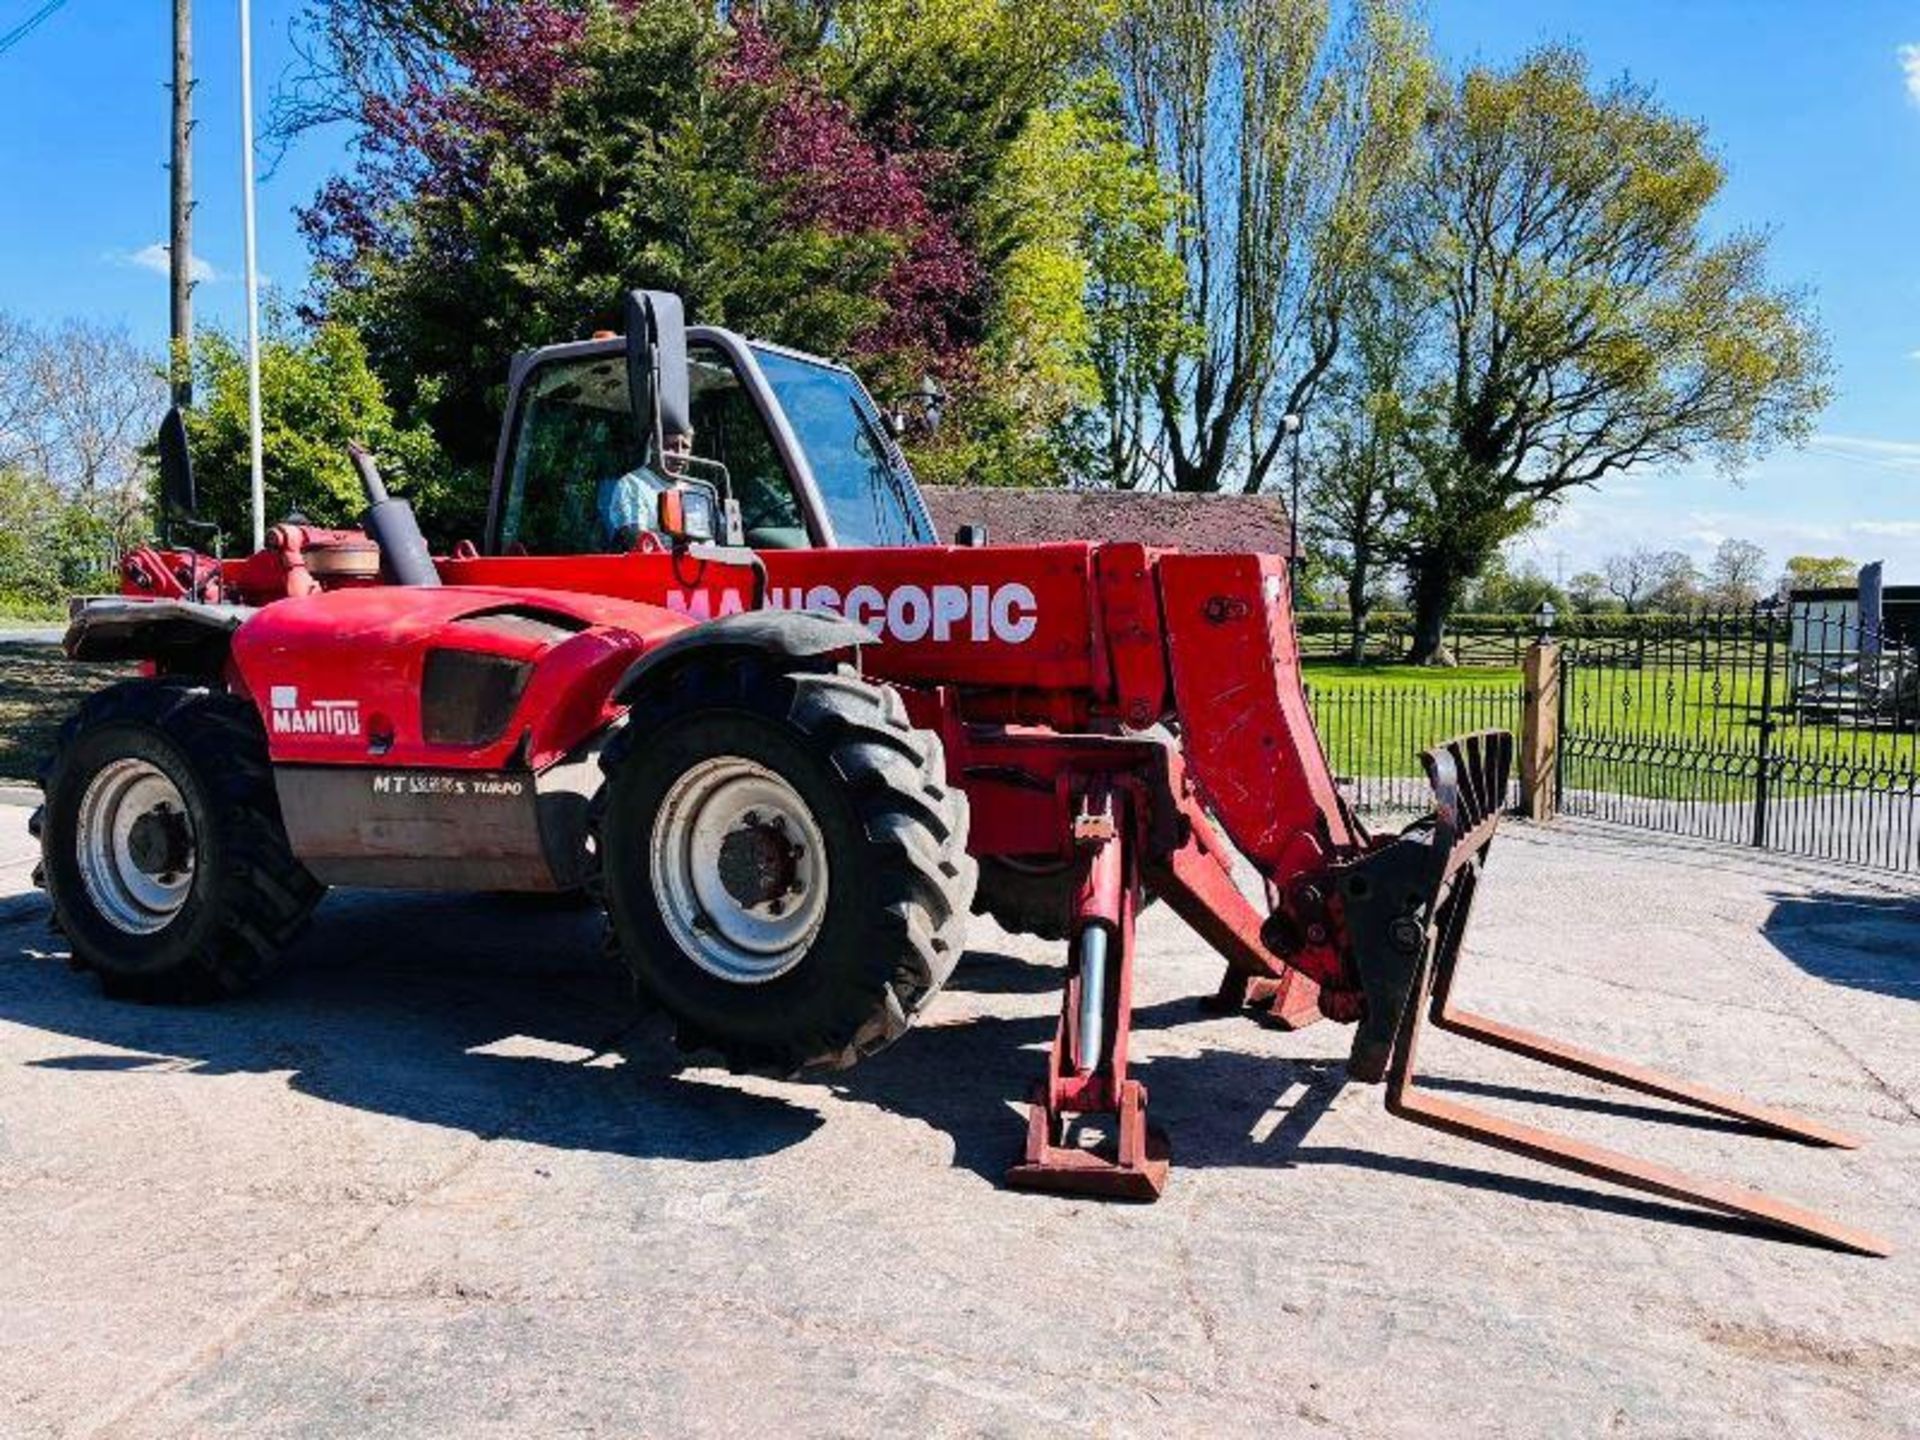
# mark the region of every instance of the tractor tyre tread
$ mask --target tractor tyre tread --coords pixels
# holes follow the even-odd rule
[[[54,926],[72,942],[75,967],[93,971],[111,997],[154,1003],[211,1001],[240,993],[264,979],[301,931],[326,889],[292,853],[280,812],[263,729],[255,708],[236,696],[195,683],[163,678],[126,680],[94,693],[62,726],[56,746],[40,771],[45,802],[36,817],[43,850],[35,881],[51,894]],[[92,909],[83,887],[54,851],[70,835],[54,814],[70,784],[74,748],[83,738],[115,727],[158,734],[182,760],[219,832],[221,862],[210,889],[189,902],[213,906],[218,912],[195,942],[162,970],[131,970],[118,965],[106,947],[89,938],[102,932],[83,911]]]
[[[689,1053],[715,1050],[732,1070],[789,1075],[806,1070],[846,1068],[898,1039],[943,986],[962,953],[978,868],[964,848],[970,814],[964,792],[946,782],[944,752],[938,736],[913,726],[896,691],[863,680],[851,666],[785,668],[758,656],[686,665],[637,701],[600,761],[608,779],[595,798],[592,814],[596,853],[606,862],[604,832],[610,795],[619,775],[650,735],[690,715],[732,709],[780,722],[823,758],[850,797],[868,845],[863,887],[884,898],[876,922],[894,959],[893,972],[865,996],[860,1014],[842,1013],[833,1024],[798,1030],[775,1043],[719,1033],[721,1028],[677,1012],[669,997],[650,984],[616,936],[611,945],[633,971],[637,987],[673,1017],[678,1047]],[[613,888],[603,869],[600,885]]]

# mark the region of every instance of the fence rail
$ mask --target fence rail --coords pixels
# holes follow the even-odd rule
[[[1518,684],[1477,686],[1370,683],[1308,682],[1306,690],[1320,736],[1343,793],[1363,813],[1425,812],[1431,805],[1431,792],[1417,759],[1420,751],[1463,732],[1486,729],[1520,730],[1523,698]],[[1518,803],[1517,779],[1509,802]]]
[[[1541,693],[1559,700],[1534,721],[1553,738],[1540,752],[1556,757],[1548,783],[1559,812],[1670,833],[1901,872],[1920,873],[1920,654],[1854,616],[1756,611],[1634,627],[1631,633],[1578,635],[1557,647],[1559,669]],[[1309,678],[1309,699],[1329,758],[1344,791],[1360,810],[1422,812],[1430,800],[1417,752],[1463,731],[1492,728],[1524,732],[1529,708],[1520,682],[1476,684],[1460,676],[1397,679],[1380,671]]]
[[[1557,786],[1561,811],[1656,830],[1897,871],[1920,871],[1920,665],[1912,652],[1853,615],[1754,613],[1697,617],[1690,632],[1620,641],[1576,640],[1562,648]]]

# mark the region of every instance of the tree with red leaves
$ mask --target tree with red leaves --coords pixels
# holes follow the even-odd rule
[[[635,284],[680,289],[696,317],[857,360],[879,385],[906,384],[930,370],[958,380],[980,342],[987,271],[933,191],[952,163],[937,149],[916,147],[906,126],[882,137],[789,57],[767,29],[745,15],[730,27],[677,0],[582,8],[547,2],[480,5],[442,76],[411,75],[398,95],[368,93],[360,103],[359,165],[329,184],[303,218],[317,259],[313,311],[354,324],[402,409],[426,416],[456,459],[478,467],[488,456],[505,356],[528,345],[576,336],[608,321],[619,294]]]

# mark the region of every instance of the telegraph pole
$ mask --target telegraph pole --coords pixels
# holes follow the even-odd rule
[[[242,121],[242,170],[248,378],[252,523],[253,551],[264,549],[265,517],[255,175],[251,23],[251,0],[239,0],[239,21]]]
[[[169,368],[173,402],[184,408],[192,403],[190,352],[192,337],[192,126],[192,65],[191,0],[173,0],[172,133],[171,141],[169,258],[171,299]]]

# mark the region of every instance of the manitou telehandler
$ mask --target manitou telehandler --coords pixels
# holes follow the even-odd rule
[[[42,876],[75,959],[117,993],[156,998],[225,995],[262,976],[330,885],[581,892],[604,899],[618,953],[690,1045],[777,1075],[848,1064],[900,1036],[962,955],[970,903],[1067,944],[1059,1024],[1013,1185],[1150,1200],[1164,1185],[1168,1156],[1128,1062],[1137,911],[1149,891],[1216,949],[1228,967],[1216,1004],[1257,1010],[1285,1029],[1325,1017],[1357,1026],[1349,1068],[1409,1120],[1863,1253],[1883,1242],[1796,1207],[1575,1142],[1415,1089],[1415,1048],[1424,1023],[1817,1145],[1854,1142],[1823,1127],[1462,1012],[1452,996],[1463,933],[1508,785],[1514,742],[1501,732],[1462,736],[1427,753],[1435,812],[1398,835],[1370,836],[1336,789],[1301,687],[1285,563],[1272,555],[1189,555],[1132,544],[941,545],[884,417],[847,369],[683,320],[676,297],[637,291],[626,300],[626,333],[524,353],[512,366],[485,537],[433,558],[405,501],[389,497],[371,457],[354,453],[369,505],[357,530],[283,522],[259,553],[224,561],[164,543],[125,556],[123,596],[78,602],[65,645],[75,660],[144,661],[144,677],[103,688],[67,724],[44,776]],[[163,433],[163,484],[173,516],[192,516],[192,476],[177,416]],[[1235,882],[1238,855],[1265,886],[1258,908]],[[1083,1144],[1087,1116],[1113,1132],[1105,1147]]]

